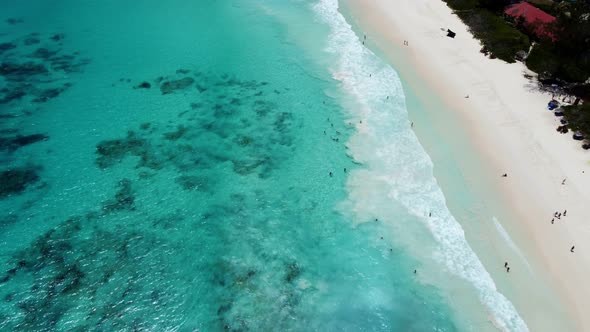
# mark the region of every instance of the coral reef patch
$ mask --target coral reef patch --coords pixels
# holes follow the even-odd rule
[[[25,167],[21,168],[17,168],[8,170],[0,171],[0,199],[11,195],[18,194],[22,192],[30,185],[35,183],[39,180],[39,176],[34,168],[30,167]]]
[[[178,79],[179,80],[166,81],[161,84],[160,89],[163,95],[170,94],[176,91],[177,90],[181,90],[185,89],[191,85],[195,82],[194,78],[190,77],[184,77],[186,78]]]

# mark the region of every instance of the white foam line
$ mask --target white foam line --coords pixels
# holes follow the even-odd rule
[[[493,221],[496,228],[498,232],[501,236],[503,239],[508,245],[517,255],[525,264],[527,268],[530,273],[533,273],[532,269],[524,255],[518,246],[513,241],[506,230],[503,227],[499,222],[496,217],[493,217]]]
[[[378,203],[385,198],[402,204],[408,211],[423,221],[436,241],[435,258],[452,273],[470,282],[476,289],[480,300],[489,310],[496,326],[505,331],[528,331],[527,326],[509,300],[498,291],[494,282],[465,239],[464,231],[448,210],[444,196],[433,175],[433,164],[409,126],[402,86],[396,72],[363,45],[339,11],[337,0],[321,0],[313,6],[318,17],[330,26],[331,30],[326,51],[335,58],[330,69],[334,78],[341,82],[342,87],[359,105],[350,111],[363,123],[356,126],[358,130],[348,143],[352,157],[364,165],[364,169],[349,173],[349,207],[357,219],[382,214],[385,205]],[[434,211],[432,217],[428,217],[428,211]]]

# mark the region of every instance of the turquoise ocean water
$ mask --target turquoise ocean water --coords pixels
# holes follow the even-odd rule
[[[401,85],[395,71],[368,51],[341,16],[335,0],[293,1],[265,0],[221,1],[186,0],[54,1],[0,2],[0,252],[0,330],[68,331],[73,330],[230,331],[446,331],[490,329],[491,321],[505,330],[527,330],[514,308],[501,294],[465,240],[459,224],[450,215],[432,173],[432,164],[409,127]]]

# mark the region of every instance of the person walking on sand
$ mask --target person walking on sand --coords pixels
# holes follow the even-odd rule
[[[562,184],[563,185],[565,185],[566,179],[563,179]]]
[[[552,218],[551,223],[552,224],[554,224],[554,219],[556,218]]]
[[[505,262],[504,267],[507,268],[508,266],[508,262]]]
[[[506,267],[507,274],[508,272],[509,274],[510,268],[511,267]]]
[[[564,210],[563,215],[564,216],[566,216],[567,212],[567,210]]]
[[[575,247],[576,246],[572,246],[570,250],[570,252],[572,252],[573,254]]]

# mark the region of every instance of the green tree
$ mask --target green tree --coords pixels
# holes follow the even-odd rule
[[[508,0],[479,0],[479,7],[484,8],[494,12],[500,12],[511,2]]]

